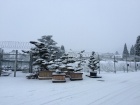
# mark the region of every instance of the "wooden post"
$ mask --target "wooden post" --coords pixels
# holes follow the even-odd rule
[[[14,73],[14,77],[16,77],[17,66],[17,62],[18,58],[17,60],[18,56],[18,50],[16,50],[15,60],[15,64]]]

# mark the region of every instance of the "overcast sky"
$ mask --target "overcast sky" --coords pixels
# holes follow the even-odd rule
[[[58,46],[64,45],[66,50],[72,49],[76,51],[83,50],[89,51],[104,52],[102,53],[110,52],[115,53],[113,52],[117,51],[122,54],[125,42],[129,50],[132,45],[135,44],[137,36],[140,35],[140,0],[0,0],[0,41],[17,41],[28,42],[32,40],[36,40],[43,35],[53,35],[53,39],[58,43]]]

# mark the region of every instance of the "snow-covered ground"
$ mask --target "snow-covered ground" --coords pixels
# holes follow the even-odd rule
[[[88,72],[84,72],[83,76],[83,80],[75,81],[71,81],[67,78],[65,83],[54,83],[53,84],[51,80],[47,80],[27,79],[25,78],[26,74],[27,73],[17,72],[17,76],[15,78],[13,73],[9,76],[4,76],[0,77],[0,105],[140,105],[140,72],[139,70],[136,72],[128,72],[118,71],[116,74],[112,72],[102,72],[98,75],[102,76],[102,78],[91,78],[84,76],[89,73]]]

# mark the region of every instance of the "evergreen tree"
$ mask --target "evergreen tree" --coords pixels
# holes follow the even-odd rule
[[[98,65],[99,61],[97,60],[96,60],[95,56],[95,52],[93,51],[91,56],[90,57],[90,58],[88,66],[92,71],[96,70],[100,67]]]
[[[65,53],[65,49],[63,45],[61,45],[61,50],[63,54]]]
[[[129,56],[129,54],[126,43],[125,42],[123,53],[123,58],[125,58]]]
[[[59,54],[60,51],[61,53],[60,49],[61,51],[60,47],[56,46],[57,43],[53,40],[51,35],[45,35],[43,36],[39,39],[37,40],[40,42],[34,41],[30,41],[31,44],[35,45],[35,47],[30,49],[30,51],[22,51],[25,53],[31,53],[32,55],[33,65],[35,65],[36,67],[36,65],[40,67],[40,69],[49,70],[49,68],[48,67],[53,64],[55,63],[55,59],[58,59],[58,55],[56,54]]]
[[[135,46],[135,55],[140,56],[140,34],[137,38]]]
[[[95,52],[93,50],[91,57],[90,55],[88,66],[92,71],[90,71],[90,75],[85,75],[91,78],[101,78],[101,76],[97,76],[97,69],[99,69],[100,68],[99,63],[100,62],[96,59],[95,54]]]
[[[135,53],[134,47],[133,44],[130,50],[130,55],[134,55]]]
[[[78,63],[78,67],[81,68],[82,64],[85,63],[86,63],[84,58],[83,57],[83,53],[86,51],[84,50],[83,50],[78,53],[79,55],[79,59],[77,60],[81,62]]]
[[[119,52],[117,51],[116,50],[115,55],[119,55]]]

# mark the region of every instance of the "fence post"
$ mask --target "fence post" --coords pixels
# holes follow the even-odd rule
[[[2,70],[2,66],[3,54],[3,49],[1,49],[0,54],[0,75],[1,77]]]
[[[114,56],[114,73],[116,73],[116,68],[115,61],[116,63],[115,55]]]
[[[98,53],[99,66],[99,75],[100,73],[100,57]]]
[[[135,71],[137,71],[136,60],[136,55],[134,55],[134,59],[135,65]]]
[[[126,55],[126,60],[127,72],[128,74],[128,67],[129,65],[127,60],[127,56]]]
[[[30,56],[29,69],[29,73],[30,73],[34,72],[32,70],[32,64],[33,60],[32,56],[32,52],[30,52]]]
[[[0,53],[0,75],[1,77],[2,69],[2,50]]]
[[[15,60],[15,64],[14,73],[14,77],[16,77],[17,66],[17,62],[18,58],[17,60],[18,56],[18,50],[16,50]]]

